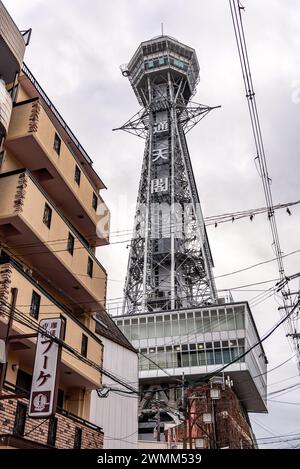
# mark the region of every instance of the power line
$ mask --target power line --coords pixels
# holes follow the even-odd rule
[[[244,9],[240,4],[239,0],[229,0],[230,9],[231,13],[234,31],[243,78],[247,101],[251,124],[256,151],[256,156],[255,161],[257,161],[259,166],[260,172],[259,174],[262,182],[264,194],[268,210],[268,214],[273,244],[275,251],[280,279],[283,281],[286,277],[283,260],[283,253],[281,249],[275,214],[271,185],[271,179],[269,175],[267,162],[257,107],[246,42],[241,11]],[[295,333],[296,324],[293,324],[289,318],[288,311],[292,304],[288,286],[282,293],[282,299],[286,316],[288,319],[288,325],[295,350],[298,355],[298,368],[300,372],[300,361],[299,334]]]

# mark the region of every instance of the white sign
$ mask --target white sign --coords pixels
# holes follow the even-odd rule
[[[163,147],[165,148],[154,149],[152,153],[153,158],[153,162],[155,162],[159,160],[160,159],[164,160],[168,160],[168,147]]]
[[[160,179],[155,179],[151,180],[151,193],[165,192],[168,191],[168,178],[158,178]]]
[[[168,122],[166,121],[163,121],[156,123],[154,127],[154,133],[158,133],[168,131]]]
[[[47,335],[42,332],[38,333],[36,348],[35,359],[29,407],[29,417],[42,418],[48,417],[54,414],[56,410],[57,378],[57,367],[60,356],[61,347],[50,336],[60,339],[63,333],[64,321],[60,318],[40,320],[39,327],[45,331]]]

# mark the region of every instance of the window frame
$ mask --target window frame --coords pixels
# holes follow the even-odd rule
[[[41,295],[39,294],[34,290],[32,292],[31,303],[29,313],[29,315],[35,319],[36,320],[38,320],[39,316],[41,299]],[[37,309],[37,313],[36,311]]]
[[[93,192],[92,199],[92,207],[96,213],[98,206],[98,198],[95,192]]]
[[[67,245],[67,249],[68,253],[72,255],[72,257],[74,253],[75,237],[71,232],[69,232],[68,237]]]
[[[82,333],[81,348],[81,355],[86,358],[87,357],[88,347],[88,336],[86,334]]]
[[[48,227],[46,228],[50,229],[52,220],[52,213],[53,211],[49,204],[46,202],[45,202],[43,218],[43,223]]]
[[[53,148],[55,152],[56,152],[58,156],[60,156],[61,146],[62,140],[58,133],[56,131],[55,133],[53,145]]]
[[[87,266],[87,275],[91,278],[93,278],[93,269],[94,263],[91,257],[88,257]]]
[[[81,171],[78,165],[75,165],[74,180],[77,185],[80,186],[81,178]]]

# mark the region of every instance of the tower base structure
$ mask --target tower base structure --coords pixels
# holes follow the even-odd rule
[[[178,310],[151,312],[142,314],[118,316],[114,318],[117,324],[140,353],[139,370],[140,399],[139,406],[139,440],[173,441],[170,435],[176,434],[177,442],[185,425],[189,425],[182,443],[189,438],[195,439],[200,438],[197,425],[190,419],[196,417],[196,421],[202,425],[205,414],[213,415],[212,402],[216,402],[216,423],[205,422],[204,430],[211,435],[219,421],[219,441],[212,440],[212,435],[203,444],[208,448],[224,446],[235,447],[239,438],[245,447],[254,447],[255,443],[248,416],[249,412],[260,413],[267,412],[265,396],[267,383],[266,378],[267,362],[265,353],[261,343],[250,352],[245,354],[249,348],[260,340],[248,302],[239,302],[214,305]],[[217,393],[218,389],[221,396],[214,400],[208,392]],[[227,432],[229,440],[228,445],[223,435]],[[237,434],[233,429],[240,428]]]

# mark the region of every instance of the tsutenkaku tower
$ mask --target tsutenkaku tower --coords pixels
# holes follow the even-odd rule
[[[195,50],[168,36],[160,36],[141,44],[128,65],[121,67],[123,75],[128,77],[142,109],[120,128],[145,139],[145,146],[132,241],[131,241],[127,275],[124,291],[124,314],[135,314],[147,311],[160,311],[186,308],[216,303],[217,295],[212,270],[213,262],[186,140],[186,133],[213,108],[191,102],[199,79],[199,66]]]

